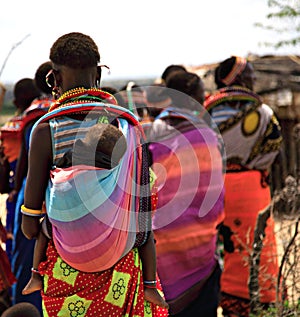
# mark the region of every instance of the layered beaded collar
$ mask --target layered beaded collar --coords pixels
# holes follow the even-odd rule
[[[55,109],[67,106],[82,104],[93,102],[100,102],[109,103],[117,106],[117,102],[114,96],[100,89],[96,88],[91,88],[87,89],[83,87],[78,87],[73,89],[66,91],[61,97],[57,99],[49,109],[49,112]]]
[[[229,87],[225,87],[218,90],[204,101],[204,107],[205,107],[207,111],[209,111],[216,106],[224,102],[241,101],[246,101],[251,102],[256,105],[260,105],[262,102],[261,98],[257,94],[250,90],[244,87],[238,86],[231,86]]]

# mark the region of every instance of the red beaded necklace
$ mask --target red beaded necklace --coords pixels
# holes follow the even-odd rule
[[[89,88],[87,89],[83,87],[77,87],[67,91],[53,103],[49,109],[49,112],[55,109],[63,107],[77,104],[90,103],[94,101],[99,102],[103,102],[112,104],[117,105],[117,102],[114,96],[109,93],[102,90],[98,88]]]

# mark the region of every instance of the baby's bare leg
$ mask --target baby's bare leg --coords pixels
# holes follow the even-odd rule
[[[39,234],[35,244],[33,260],[33,266],[32,273],[31,277],[29,281],[22,291],[22,294],[25,295],[30,294],[36,291],[38,291],[42,289],[43,285],[42,277],[40,275],[38,271],[38,267],[39,265],[45,258],[48,239],[41,231]]]

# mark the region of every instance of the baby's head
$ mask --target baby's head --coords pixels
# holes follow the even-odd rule
[[[125,153],[127,148],[127,143],[125,137],[121,131],[115,126],[111,124],[102,123],[98,123],[90,128],[87,133],[85,137],[82,141],[84,145],[88,152],[87,155],[95,152],[95,166],[105,168],[112,168],[119,164],[121,159]]]

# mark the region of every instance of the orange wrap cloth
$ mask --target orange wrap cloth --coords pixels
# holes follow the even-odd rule
[[[249,275],[249,258],[252,247],[254,236],[254,231],[256,224],[258,214],[269,205],[271,199],[269,187],[261,187],[261,173],[257,171],[248,171],[236,173],[227,173],[225,179],[225,214],[224,225],[229,227],[233,233],[231,239],[234,244],[234,253],[225,253],[224,264],[224,270],[221,279],[221,288],[223,292],[228,293],[235,296],[249,299],[249,292],[247,286]],[[260,260],[259,276],[260,294],[260,302],[275,302],[276,290],[276,283],[278,272],[278,265],[276,243],[274,228],[274,221],[270,218],[267,223],[266,232],[266,236],[263,242],[263,246]],[[243,268],[240,263],[244,263]]]

